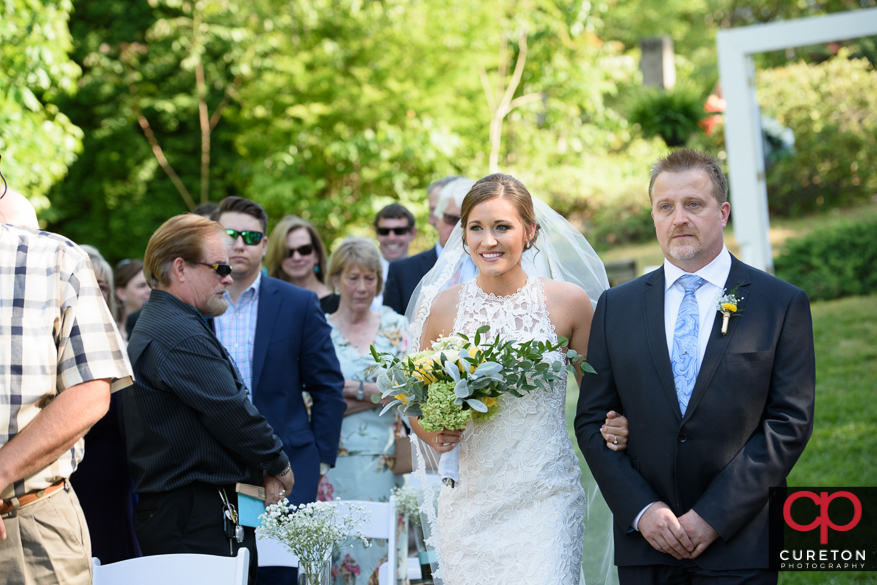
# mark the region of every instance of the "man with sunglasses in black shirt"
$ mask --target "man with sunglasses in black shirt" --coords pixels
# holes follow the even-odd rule
[[[207,318],[220,316],[226,309],[225,290],[232,282],[227,250],[228,236],[219,224],[191,213],[168,219],[149,240],[144,261],[144,274],[153,291],[132,333],[127,350],[135,373],[135,385],[124,392],[122,405],[128,457],[139,500],[135,510],[134,528],[144,555],[179,553],[235,555],[242,546],[250,551],[250,584],[255,583],[257,560],[254,528],[237,529],[236,514],[225,502],[236,505],[236,482],[265,486],[267,503],[274,503],[293,490],[294,476],[280,439],[249,399],[241,373],[212,330]]]

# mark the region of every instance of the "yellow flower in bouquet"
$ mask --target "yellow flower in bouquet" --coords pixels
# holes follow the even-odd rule
[[[564,367],[560,360],[546,361],[548,354],[560,352],[567,357],[569,370],[577,365],[584,372],[593,371],[575,351],[566,349],[567,340],[562,338],[556,343],[532,340],[522,342],[497,338],[492,342],[481,342],[482,335],[490,329],[487,325],[479,328],[472,341],[462,335],[443,337],[433,342],[431,348],[400,359],[387,353],[379,355],[373,345],[372,352],[379,372],[377,381],[383,398],[393,397],[382,413],[396,406],[402,416],[416,416],[425,430],[431,432],[443,429],[462,429],[470,419],[477,424],[491,420],[497,416],[506,395],[520,397],[538,387],[548,391]]]

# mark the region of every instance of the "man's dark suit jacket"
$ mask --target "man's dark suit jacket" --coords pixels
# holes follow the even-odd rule
[[[261,279],[252,366],[252,400],[259,412],[263,414],[281,440],[295,475],[295,484],[289,499],[293,504],[315,501],[316,497],[320,463],[335,465],[345,404],[342,395],[344,381],[330,336],[330,328],[321,309],[316,294],[280,280],[263,275]],[[310,422],[302,396],[302,390],[307,390],[313,398]]]
[[[395,261],[390,263],[384,290],[383,304],[390,307],[399,314],[404,315],[411,297],[420,280],[427,274],[437,261],[437,255],[435,247],[411,257]]]
[[[587,358],[598,374],[584,377],[574,426],[579,444],[615,518],[615,561],[618,566],[682,564],[669,555],[655,550],[631,525],[638,513],[651,502],[664,501],[678,517],[693,509],[720,535],[695,562],[707,569],[768,569],[768,500],[770,487],[781,486],[810,438],[813,421],[815,374],[814,347],[809,302],[802,290],[733,259],[725,288],[743,298],[737,316],[731,318],[726,336],[721,334],[722,317],[717,311],[710,338],[685,417],[679,408],[665,332],[664,309],[665,278],[663,268],[602,293],[591,328]],[[608,450],[599,432],[607,410],[621,410],[629,419],[630,435],[626,452]]]

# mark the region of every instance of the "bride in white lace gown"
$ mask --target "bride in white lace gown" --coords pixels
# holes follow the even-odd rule
[[[568,433],[565,418],[566,376],[548,392],[539,389],[519,398],[507,398],[495,419],[475,426],[470,423],[464,431],[425,432],[414,419],[410,419],[417,437],[441,454],[459,445],[459,483],[442,486],[438,506],[437,546],[444,585],[531,584],[579,584],[585,523],[586,499],[580,483],[581,471]],[[479,327],[489,324],[488,341],[499,335],[507,339],[557,341],[558,336],[567,337],[571,348],[585,355],[593,307],[587,293],[577,285],[526,274],[521,256],[534,245],[539,248],[539,228],[529,194],[520,182],[506,175],[491,175],[476,183],[463,200],[461,219],[463,239],[479,272],[475,279],[439,292],[429,307],[421,338],[423,348],[439,336],[462,332],[471,338]],[[615,418],[604,434],[612,449],[624,448],[627,431],[625,418]],[[558,353],[551,360],[566,359]]]

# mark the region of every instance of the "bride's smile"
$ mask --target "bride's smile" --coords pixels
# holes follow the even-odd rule
[[[498,197],[480,203],[473,208],[468,217],[466,228],[466,239],[473,260],[483,276],[492,277],[504,276],[513,280],[525,281],[526,277],[519,265],[526,243],[532,235],[528,232],[513,203],[506,198]]]

